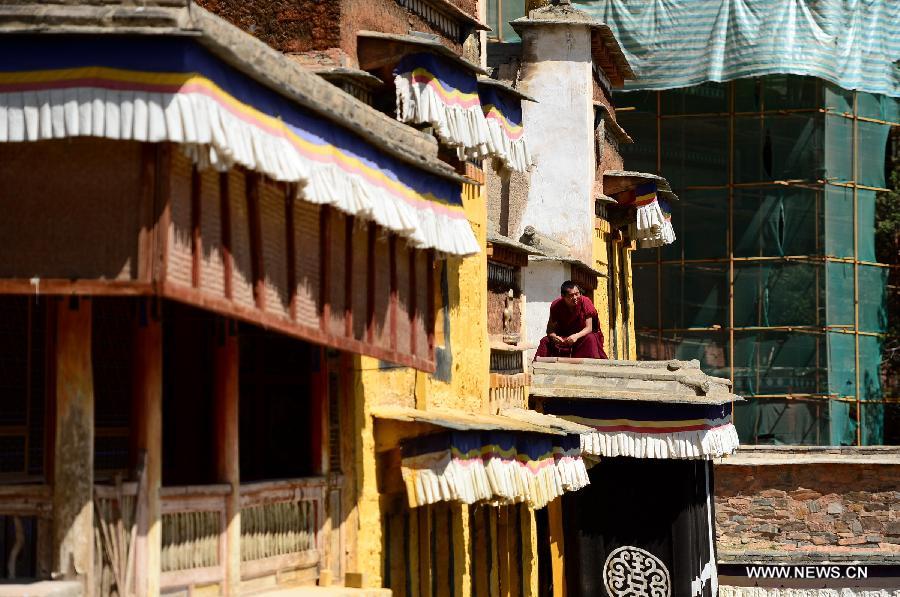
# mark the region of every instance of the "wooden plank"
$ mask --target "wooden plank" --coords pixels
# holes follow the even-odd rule
[[[274,574],[280,571],[308,568],[312,568],[318,565],[319,561],[319,553],[315,550],[309,551],[287,554],[256,560],[246,561],[241,563],[241,577],[245,579],[249,579],[267,575]]]
[[[132,363],[133,429],[135,455],[144,453],[145,477],[142,492],[138,497],[137,534],[135,549],[135,580],[136,594],[142,597],[159,594],[162,543],[160,494],[162,467],[162,369],[163,365],[162,326],[160,321],[151,311],[151,306],[145,299],[139,306],[140,311],[134,319],[134,349]],[[137,483],[132,490],[137,493]]]
[[[549,525],[551,564],[553,588],[553,597],[565,597],[567,593],[564,565],[564,542],[561,498],[556,498],[547,505],[547,510]]]
[[[418,525],[419,571],[419,593],[420,597],[432,597],[432,579],[433,569],[436,563],[432,561],[432,542],[436,540],[432,523],[433,506],[423,506],[415,509],[415,512],[418,516]]]
[[[285,227],[287,254],[287,280],[289,296],[289,318],[293,321],[297,320],[298,295],[297,290],[297,262],[295,232],[295,215],[296,185],[292,184],[288,186],[285,201]]]
[[[161,500],[160,512],[165,515],[180,513],[213,512],[223,512],[226,508],[226,502],[229,496],[182,496],[180,497],[168,497]]]
[[[317,360],[318,368],[311,373],[311,398],[309,402],[310,438],[309,442],[310,450],[310,470],[320,475],[327,471],[328,455],[328,432],[327,425],[328,421],[327,410],[329,387],[329,381],[327,361],[327,355],[324,348],[319,348]]]
[[[232,494],[232,485],[227,483],[216,483],[218,484],[175,486],[169,486],[160,488],[159,492],[161,497],[166,498],[193,497],[227,496]]]
[[[367,296],[366,319],[366,340],[369,344],[373,344],[375,339],[375,294],[376,246],[376,236],[377,230],[375,222],[369,222],[368,228],[367,249],[367,277],[366,290]]]
[[[164,283],[167,277],[168,247],[169,232],[171,225],[171,199],[170,195],[171,173],[171,146],[167,144],[156,144],[156,154],[154,196],[154,213],[159,214],[153,234],[154,241],[153,258],[154,279],[159,283]]]
[[[417,355],[417,337],[419,317],[417,306],[418,289],[417,284],[417,265],[416,258],[418,251],[414,249],[410,248],[408,252],[409,258],[409,287],[408,316],[410,324],[409,354]]]
[[[154,290],[152,284],[142,281],[46,279],[41,278],[38,282],[32,279],[0,279],[0,295],[30,295],[85,296],[89,295],[104,296],[147,296],[153,294]]]
[[[249,172],[245,174],[246,180],[246,194],[248,219],[250,235],[252,276],[253,282],[253,294],[256,307],[264,311],[266,307],[265,278],[265,263],[262,246],[262,234],[260,210],[260,176],[255,173]]]
[[[161,285],[160,293],[163,297],[185,303],[223,315],[258,325],[306,341],[325,345],[357,354],[361,354],[415,368],[427,372],[433,372],[435,368],[433,359],[425,359],[353,338],[331,334],[322,330],[320,326],[311,326],[292,322],[287,318],[263,312],[253,307],[249,307],[211,295],[190,287],[169,283]]]
[[[201,215],[202,205],[201,201],[202,179],[195,163],[192,167],[191,178],[191,224],[192,246],[192,269],[191,273],[192,285],[196,288],[201,287],[202,259],[202,237],[201,228],[202,220]]]
[[[435,261],[435,250],[430,248],[427,252],[427,267],[426,265],[427,277],[426,281],[427,287],[427,302],[425,306],[427,338],[428,349],[426,358],[430,361],[434,361],[435,335],[435,278],[436,274]]]
[[[326,205],[321,207],[320,216],[320,233],[319,237],[320,245],[320,289],[320,303],[321,307],[320,328],[323,332],[328,330],[331,317],[330,286],[332,277],[330,271],[331,249],[331,226],[332,210],[330,206]]]
[[[238,342],[234,321],[220,321],[219,334],[214,351],[214,386],[213,391],[215,406],[214,412],[215,464],[217,481],[228,486],[228,494],[216,501],[224,508],[225,526],[220,534],[220,564],[223,568],[224,583],[223,592],[226,596],[237,595],[240,588],[241,560],[240,535],[240,470],[239,447],[239,386],[238,379],[239,365]]]
[[[511,588],[511,581],[512,571],[510,565],[511,545],[509,539],[509,506],[502,506],[498,508],[497,525],[497,551],[499,563],[499,593],[501,597],[511,597],[512,593]]]
[[[114,485],[109,485],[99,484],[94,486],[94,494],[96,498],[103,499],[117,499],[119,494],[119,489]],[[134,496],[137,494],[138,486],[138,482],[123,482],[121,486],[121,494],[124,496]],[[135,429],[134,436],[139,436],[140,432]]]
[[[217,583],[223,580],[221,567],[216,566],[211,567],[195,568],[186,570],[182,570],[162,572],[160,578],[160,589],[171,589]]]
[[[353,250],[354,230],[355,220],[354,216],[345,216],[345,241],[344,256],[345,260],[344,293],[344,312],[345,334],[348,338],[353,336],[353,295],[354,291],[353,280]]]
[[[59,300],[56,306],[56,427],[54,448],[55,462],[53,473],[53,571],[67,578],[79,578],[87,593],[93,586],[94,562],[93,519],[94,409],[94,387],[91,355],[92,309],[91,300],[74,298]]]
[[[141,193],[138,206],[140,227],[138,233],[138,256],[137,279],[142,282],[148,284],[152,281],[153,275],[154,251],[153,233],[154,219],[154,204],[156,184],[156,172],[157,150],[155,144],[141,144]]]
[[[397,235],[391,234],[389,238],[390,284],[389,328],[390,349],[396,350],[398,343],[398,331],[397,327],[399,314],[398,278],[397,273]]]
[[[220,195],[221,239],[224,271],[223,275],[224,297],[230,300],[233,298],[233,271],[234,265],[232,251],[231,216],[229,188],[229,176],[227,172],[220,173],[219,185]]]

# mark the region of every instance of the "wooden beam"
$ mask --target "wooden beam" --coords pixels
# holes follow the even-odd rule
[[[319,325],[312,326],[290,321],[287,317],[267,312],[263,312],[256,308],[242,305],[192,288],[188,285],[164,284],[160,290],[161,296],[210,311],[270,329],[292,337],[342,350],[408,366],[427,372],[433,372],[435,368],[433,360],[417,357],[413,355],[352,338],[323,331]]]
[[[171,225],[171,200],[170,196],[171,172],[171,148],[169,144],[156,144],[156,151],[154,191],[154,214],[158,214],[153,233],[153,248],[151,252],[153,263],[153,278],[159,283],[165,283],[167,276],[169,233]]]
[[[143,454],[144,471],[144,482],[138,499],[137,534],[135,549],[135,593],[140,597],[158,595],[160,587],[161,561],[161,546],[162,542],[160,496],[162,465],[162,369],[163,365],[162,326],[160,320],[152,311],[149,300],[141,300],[133,325],[134,339],[132,362],[132,385],[133,407],[132,430],[136,455]]]
[[[410,345],[409,352],[414,355],[417,353],[418,330],[419,315],[417,308],[418,287],[417,286],[417,259],[418,251],[411,248],[408,250],[409,260],[409,293],[408,316],[410,324]]]
[[[260,188],[261,181],[259,174],[248,172],[245,177],[246,183],[246,196],[251,248],[251,263],[253,282],[253,290],[254,300],[257,308],[264,311],[266,307],[265,278],[265,267],[262,242]]]
[[[330,223],[332,210],[330,206],[325,205],[320,208],[320,229],[319,234],[320,248],[319,252],[320,260],[319,266],[320,280],[320,300],[321,310],[320,329],[324,332],[328,331],[331,317],[330,286],[332,278],[330,265],[332,236]]]
[[[432,561],[432,542],[436,539],[433,535],[432,520],[433,506],[425,506],[414,509],[414,515],[418,515],[418,550],[419,572],[419,597],[432,597],[432,573],[435,562]]]
[[[398,284],[397,259],[397,234],[391,234],[389,238],[390,292],[389,313],[389,336],[390,348],[396,351],[398,344],[398,327],[399,307]]]
[[[328,468],[328,420],[327,416],[329,384],[327,354],[325,349],[321,347],[311,347],[317,354],[314,361],[319,366],[312,371],[311,382],[311,395],[309,416],[311,423],[309,428],[311,436],[310,443],[310,462],[311,470],[317,475],[326,473]]]
[[[427,360],[434,361],[435,335],[435,277],[436,273],[435,264],[435,253],[434,249],[427,250],[426,273],[426,283],[427,287],[426,292],[426,303],[425,307],[426,315],[426,324],[427,344],[428,348],[427,355]]]
[[[345,246],[344,255],[345,259],[344,296],[344,318],[345,328],[344,333],[346,337],[353,337],[353,297],[354,293],[353,282],[353,257],[354,253],[353,248],[354,228],[355,220],[354,216],[347,215],[345,218]]]
[[[56,303],[56,341],[55,352],[56,388],[56,426],[54,443],[52,565],[54,573],[62,578],[78,579],[82,582],[85,594],[93,594],[94,557],[93,500],[94,427],[94,390],[91,352],[92,308],[90,300],[73,297]]]
[[[513,571],[510,569],[511,559],[511,551],[509,527],[509,506],[502,506],[497,509],[498,513],[497,528],[497,550],[499,562],[499,585],[500,589],[499,593],[500,597],[511,597],[511,579]]]
[[[294,215],[296,195],[297,190],[296,185],[292,184],[287,187],[285,202],[285,225],[287,260],[287,279],[289,302],[289,317],[292,321],[296,321],[298,304],[296,270],[296,244]]]
[[[564,542],[561,498],[557,497],[547,505],[547,510],[549,525],[551,563],[553,590],[553,597],[565,597],[567,593],[564,564]]]
[[[199,289],[201,285],[202,251],[202,203],[201,199],[202,187],[202,178],[196,164],[192,165],[191,182],[191,216],[192,238],[192,286]]]
[[[73,295],[116,296],[135,296],[150,295],[154,293],[154,288],[150,283],[139,281],[117,280],[100,280],[42,279],[38,280],[28,279],[2,279],[0,283],[0,295],[61,295],[67,297]]]
[[[366,341],[370,344],[374,344],[375,322],[375,288],[376,280],[375,276],[376,264],[376,238],[377,230],[375,222],[369,222],[368,229],[367,256],[367,286],[366,290],[367,294],[366,329]]]
[[[233,297],[233,271],[234,267],[232,250],[231,215],[229,189],[229,172],[222,172],[219,177],[221,234],[221,238],[223,265],[223,288],[225,298],[231,300]]]
[[[225,527],[220,537],[220,562],[224,584],[224,595],[231,596],[239,594],[241,575],[240,489],[239,428],[239,351],[236,324],[233,320],[220,319],[214,349],[214,388],[215,461],[217,481],[230,486],[230,491],[225,497]]]

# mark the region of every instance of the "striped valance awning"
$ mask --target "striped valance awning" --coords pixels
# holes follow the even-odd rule
[[[408,54],[397,65],[394,70],[398,119],[409,124],[429,124],[434,127],[435,134],[445,145],[456,148],[460,159],[479,159],[487,157],[491,150],[491,136],[479,98],[478,84],[475,73],[444,57],[428,52]]]
[[[479,81],[478,92],[481,105],[487,124],[489,133],[488,148],[495,161],[501,168],[522,172],[527,171],[534,162],[527,147],[523,122],[522,97],[508,92],[494,82],[483,79]]]
[[[626,456],[640,458],[687,459],[709,459],[734,453],[740,443],[732,420],[733,403],[703,404],[684,402],[671,403],[634,400],[554,400],[545,404],[546,411],[563,418],[592,428],[594,432],[582,436],[583,453],[604,457]]]
[[[633,192],[628,203],[635,207],[635,221],[629,225],[629,236],[638,241],[639,248],[655,248],[673,243],[676,238],[671,221],[671,207],[659,196],[656,184],[651,182],[638,186]]]
[[[460,183],[405,163],[337,124],[317,115],[224,63],[191,39],[167,37],[98,36],[73,39],[57,36],[5,36],[0,42],[0,142],[25,142],[86,136],[146,142],[169,142],[177,144],[199,165],[225,169],[239,165],[279,181],[297,183],[299,197],[307,201],[333,206],[346,213],[372,221],[407,238],[413,246],[456,255],[476,254],[480,249],[462,208]]]
[[[453,430],[407,439],[401,443],[401,470],[410,506],[415,507],[443,501],[456,501],[468,504],[479,502],[502,504],[523,502],[534,508],[541,508],[565,492],[579,490],[590,482],[581,454],[580,435],[546,435],[533,433],[494,431],[463,431]]]

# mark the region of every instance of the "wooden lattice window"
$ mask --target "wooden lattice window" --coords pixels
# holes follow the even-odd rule
[[[45,438],[48,411],[47,406],[50,386],[48,382],[48,300],[30,297],[0,296],[0,480],[11,482],[39,478],[44,474]]]

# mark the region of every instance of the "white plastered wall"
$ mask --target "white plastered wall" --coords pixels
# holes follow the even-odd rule
[[[519,85],[522,91],[536,98],[538,102],[523,102],[523,116],[529,130],[541,132],[528,137],[529,148],[537,164],[531,175],[529,194],[518,230],[510,230],[510,237],[519,238],[527,225],[532,226],[538,231],[569,246],[573,257],[585,263],[591,263],[594,216],[592,193],[594,174],[594,118],[592,77],[591,32],[585,25],[533,25],[523,32],[523,59]]]

